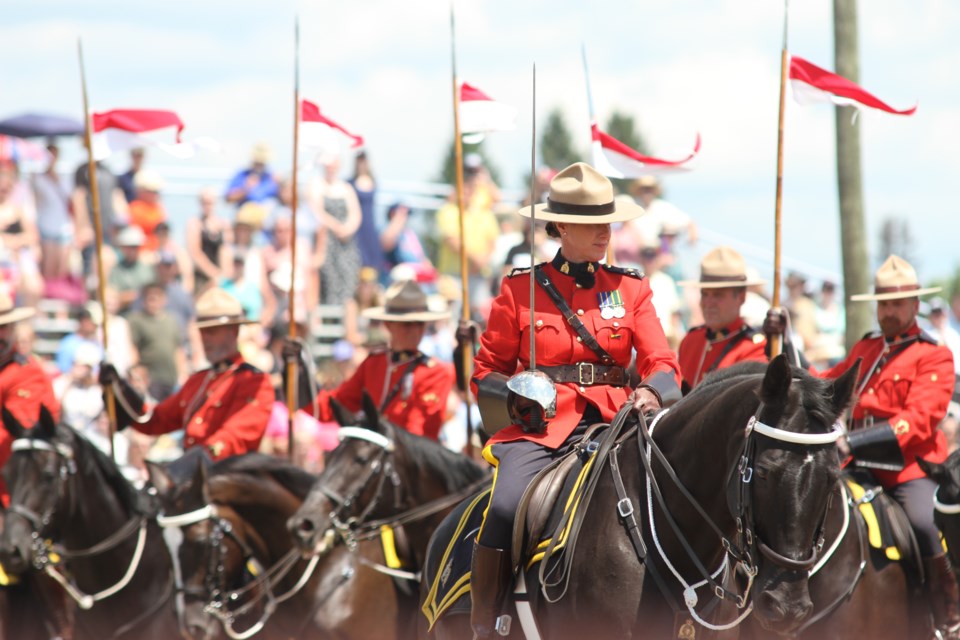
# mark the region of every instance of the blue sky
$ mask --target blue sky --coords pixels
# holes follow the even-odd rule
[[[276,150],[278,170],[288,169],[291,150],[294,15],[301,22],[301,92],[344,125],[365,136],[377,175],[386,180],[428,180],[435,177],[451,133],[449,3],[431,0],[292,1],[91,2],[5,1],[0,32],[1,117],[32,109],[81,115],[76,42],[82,36],[92,109],[140,107],[175,109],[187,124],[186,136],[212,136],[223,144],[223,155],[206,155],[192,162],[221,168],[242,166],[256,140],[268,140]],[[563,108],[580,147],[587,148],[589,129],[579,45],[588,47],[594,103],[602,123],[614,109],[634,115],[656,155],[668,155],[689,146],[697,130],[704,142],[697,170],[665,180],[669,198],[699,220],[708,241],[729,238],[742,242],[763,272],[768,268],[762,254],[772,247],[778,88],[783,4],[766,0],[576,1],[457,1],[458,64],[461,77],[521,111],[516,132],[490,135],[485,144],[508,186],[518,187],[529,162],[530,67],[537,62],[539,116],[555,106]],[[895,106],[921,105],[912,119],[865,112],[860,118],[870,251],[877,251],[877,227],[886,215],[908,217],[916,243],[917,268],[925,279],[943,275],[955,269],[960,220],[952,187],[960,171],[956,149],[960,132],[960,44],[960,3],[950,0],[874,0],[860,2],[861,85]],[[833,109],[787,104],[783,242],[787,266],[807,265],[814,273],[839,271],[840,254],[835,177]],[[790,50],[814,63],[832,69],[832,0],[805,0],[790,6]],[[157,166],[175,163],[156,157]],[[703,241],[695,254],[711,248]]]

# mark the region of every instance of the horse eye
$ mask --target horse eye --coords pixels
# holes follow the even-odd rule
[[[362,465],[367,463],[369,461],[369,457],[364,455],[357,455],[355,458],[355,462]]]
[[[769,474],[769,470],[766,466],[755,466],[755,473],[758,478],[763,479],[767,479]]]

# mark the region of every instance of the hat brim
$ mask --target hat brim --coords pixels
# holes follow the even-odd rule
[[[877,294],[875,293],[857,294],[850,297],[850,301],[880,301],[918,297],[921,296],[942,291],[942,287],[930,287],[913,290],[908,290]]]
[[[697,280],[691,280],[679,281],[677,284],[681,286],[704,289],[731,288],[746,287],[764,285],[769,282],[762,279],[749,279],[747,280],[711,281],[705,282]]]
[[[226,326],[237,325],[237,326],[257,323],[257,321],[244,318],[219,317],[221,318],[214,318],[199,320],[196,322],[197,329],[205,329]]]
[[[32,308],[24,307],[22,308],[16,308],[4,313],[0,313],[0,325],[5,325],[10,324],[24,320],[34,316],[36,311]]]
[[[407,313],[395,313],[387,312],[385,307],[373,307],[362,311],[361,316],[374,320],[396,322],[426,322],[450,318],[450,311],[422,311]]]
[[[556,212],[550,209],[550,203],[541,203],[534,206],[536,213],[536,219],[545,221],[560,222],[576,224],[603,224],[628,221],[637,218],[645,213],[644,209],[635,203],[615,200],[615,211],[608,214],[591,215],[587,214],[582,215]],[[529,218],[531,217],[531,206],[520,208],[519,215]]]

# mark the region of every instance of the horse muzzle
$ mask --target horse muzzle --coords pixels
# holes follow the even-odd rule
[[[754,615],[765,629],[783,635],[788,635],[796,631],[813,610],[813,606],[808,587],[808,577],[806,572],[786,571],[776,568],[772,568],[767,571],[762,570],[754,586],[755,594],[753,599]]]

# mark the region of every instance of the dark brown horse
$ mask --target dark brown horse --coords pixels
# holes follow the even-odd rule
[[[183,533],[177,556],[185,593],[184,624],[193,638],[237,637],[318,639],[323,638],[381,638],[388,640],[407,638],[401,612],[415,609],[415,597],[404,603],[402,594],[395,591],[392,578],[375,569],[384,565],[383,551],[378,540],[365,541],[353,550],[337,546],[321,556],[304,559],[286,528],[287,520],[298,510],[316,477],[275,458],[252,453],[212,464],[195,450],[167,466],[150,465],[151,481],[158,490],[165,513],[159,522]]]
[[[589,504],[579,506],[584,523],[574,550],[568,549],[548,569],[566,577],[549,588],[538,589],[537,565],[523,575],[540,638],[584,638],[675,637],[678,631],[704,633],[697,617],[718,626],[750,611],[772,633],[791,633],[813,610],[806,573],[817,560],[828,498],[840,474],[833,425],[850,400],[858,368],[834,380],[819,380],[800,370],[792,370],[782,355],[767,365],[752,363],[719,372],[655,421],[648,431],[625,427],[623,411],[610,427],[615,440],[604,440],[597,453],[595,490]],[[439,639],[469,637],[467,616],[442,616],[432,630]],[[435,539],[424,575],[425,586],[439,574],[438,554],[448,545]],[[723,599],[731,616],[721,619],[713,604]]]
[[[96,639],[127,638],[167,640],[180,637],[173,606],[174,581],[171,561],[154,518],[156,506],[149,497],[137,492],[121,474],[115,463],[69,427],[55,424],[50,412],[41,407],[40,422],[28,431],[4,408],[3,425],[13,438],[12,454],[3,471],[11,497],[0,545],[0,555],[7,570],[20,575],[36,569],[59,581],[77,603],[75,637]]]

